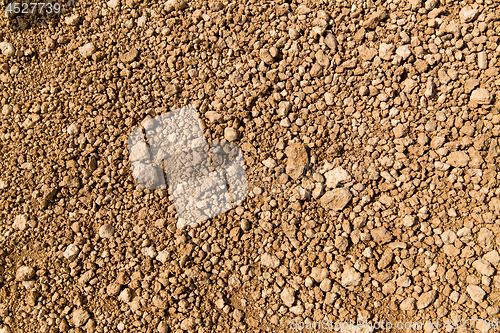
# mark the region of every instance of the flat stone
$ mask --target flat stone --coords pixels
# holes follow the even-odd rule
[[[484,290],[480,287],[476,285],[468,285],[467,287],[467,291],[469,295],[473,301],[478,303],[482,302],[483,299],[486,294]]]
[[[471,8],[473,7],[467,5],[460,10],[459,15],[461,22],[464,23],[470,22],[476,19],[479,14],[479,12],[477,8]]]
[[[114,234],[114,226],[108,223],[101,226],[99,230],[99,236],[102,238],[112,238]]]
[[[405,60],[411,55],[411,51],[409,45],[403,45],[399,47],[398,47],[396,51],[396,54],[400,56]]]
[[[90,316],[89,312],[81,308],[76,310],[73,313],[73,322],[76,328],[77,327],[81,327],[85,325],[90,318]]]
[[[476,103],[479,104],[490,104],[492,100],[492,96],[488,90],[483,88],[479,88],[474,90],[471,95],[471,101]]]
[[[495,267],[499,265],[500,261],[500,257],[499,253],[496,250],[492,250],[484,255],[483,258],[485,260],[492,264]]]
[[[339,184],[343,183],[348,182],[352,179],[350,175],[346,170],[341,167],[337,167],[332,170],[325,173],[326,183],[327,187],[332,188],[336,188]]]
[[[408,311],[415,310],[416,302],[415,298],[411,297],[407,298],[400,303],[400,309],[404,311]]]
[[[35,277],[35,271],[32,267],[26,266],[21,266],[16,272],[16,281],[23,282],[31,280]]]
[[[12,225],[13,228],[17,230],[22,231],[26,229],[28,220],[26,216],[27,215],[22,214],[16,216]]]
[[[447,159],[447,163],[454,167],[465,167],[469,164],[470,159],[467,153],[463,151],[455,151],[450,153]]]
[[[120,55],[119,58],[120,61],[126,64],[132,63],[138,56],[139,52],[136,48],[132,48],[127,52]]]
[[[64,258],[65,258],[71,261],[75,259],[78,255],[80,251],[78,247],[74,244],[70,244],[66,249],[63,254]]]
[[[341,278],[341,282],[342,286],[347,287],[351,287],[358,286],[361,282],[361,274],[354,269],[355,268],[347,267],[342,274]]]
[[[436,300],[438,293],[436,290],[431,290],[431,291],[421,294],[417,301],[417,307],[418,309],[422,309],[426,308],[430,305]]]
[[[280,296],[284,304],[288,307],[294,306],[293,305],[295,301],[295,290],[289,287],[285,287],[281,293],[281,295]]]
[[[342,210],[350,201],[352,197],[351,193],[347,190],[343,188],[337,188],[327,192],[321,197],[320,202],[323,207],[327,209],[338,211]]]
[[[372,229],[371,231],[371,235],[374,241],[378,243],[383,244],[387,243],[391,241],[393,237],[391,233],[384,227],[378,227],[380,228]]]
[[[13,45],[13,44],[3,41],[5,42],[0,42],[0,49],[3,55],[7,57],[11,57],[15,55],[15,49]]]
[[[95,47],[93,43],[88,43],[78,48],[79,52],[82,57],[87,58],[91,56],[95,51]]]
[[[379,47],[379,57],[384,60],[390,60],[394,52],[394,46],[393,44],[381,43]]]
[[[275,256],[268,253],[264,253],[261,257],[261,264],[265,266],[269,267],[273,269],[278,268],[280,264],[280,260]]]
[[[494,269],[489,262],[483,259],[478,259],[472,263],[472,266],[481,274],[487,276],[492,276],[495,270]]]
[[[305,173],[308,167],[309,161],[307,150],[303,143],[293,143],[286,147],[285,152],[287,158],[286,173],[293,179],[297,179]]]

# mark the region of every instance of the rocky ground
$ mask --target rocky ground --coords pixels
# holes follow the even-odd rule
[[[487,332],[486,320],[500,320],[500,187],[500,75],[500,4],[499,0],[453,1],[447,0],[331,1],[197,1],[80,0],[64,7],[61,15],[5,15],[7,0],[0,7],[0,153],[0,332],[291,332],[291,322],[365,320],[376,321],[468,320],[460,332]],[[197,107],[207,141],[232,141],[242,148],[251,192],[237,208],[195,226],[176,229],[176,212],[168,190],[137,190],[129,163],[128,136],[144,120],[187,105]],[[454,331],[440,327],[435,332]]]

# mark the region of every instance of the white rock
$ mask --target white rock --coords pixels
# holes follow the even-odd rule
[[[154,258],[157,256],[157,253],[154,247],[152,246],[141,249],[141,252],[145,257]]]
[[[224,136],[226,139],[227,140],[231,142],[236,141],[238,138],[238,131],[235,129],[231,127],[226,127],[224,131]]]
[[[418,309],[422,309],[426,308],[434,302],[437,297],[438,294],[436,290],[431,290],[431,291],[421,294],[417,301],[417,307]]]
[[[75,136],[79,134],[80,132],[80,126],[75,122],[74,121],[67,129],[67,133],[71,135],[71,136]]]
[[[459,13],[460,19],[462,23],[466,23],[476,19],[477,15],[478,17],[479,12],[477,8],[473,8],[469,6],[464,6]]]
[[[65,22],[67,25],[74,26],[78,25],[80,21],[80,15],[76,13],[73,13],[73,14],[65,18]]]
[[[279,267],[280,263],[280,260],[275,256],[268,253],[266,253],[261,256],[261,264],[268,267],[275,269],[275,268]]]
[[[0,42],[0,50],[1,50],[3,55],[7,57],[11,57],[15,55],[15,50],[12,44],[4,41],[5,42]]]
[[[63,254],[64,258],[65,258],[71,261],[75,259],[78,255],[80,251],[80,249],[74,244],[70,244],[66,249]]]
[[[291,313],[292,313],[298,316],[299,315],[301,315],[304,311],[304,307],[301,305],[297,305],[295,306],[294,306],[289,309]]]
[[[28,219],[27,219],[26,215],[22,214],[16,216],[12,225],[12,226],[14,229],[22,231],[26,229],[27,227],[27,223]]]
[[[413,226],[415,221],[415,217],[410,215],[406,215],[403,219],[403,224],[404,226],[409,227]]]
[[[89,319],[90,319],[90,315],[86,310],[82,309],[78,309],[73,312],[73,322],[75,326],[76,327],[80,327],[84,326]]]
[[[337,167],[332,170],[326,173],[325,172],[326,184],[329,188],[336,188],[338,184],[348,182],[352,179],[349,173],[341,167]]]
[[[492,264],[495,267],[499,265],[500,261],[500,257],[499,253],[495,250],[492,250],[484,255],[483,258],[485,260]]]
[[[493,245],[495,238],[493,232],[487,228],[480,228],[479,232],[477,237],[478,243],[485,251],[489,251],[493,250]]]
[[[326,209],[332,210],[339,211],[343,210],[346,205],[351,201],[352,195],[349,191],[343,188],[336,188],[327,192],[321,197],[320,202],[322,206]]]
[[[275,167],[277,165],[276,161],[272,158],[271,157],[263,161],[264,166],[265,166],[271,169]]]
[[[35,271],[32,267],[26,266],[21,266],[16,272],[16,281],[23,282],[28,281],[33,279],[35,275]]]
[[[407,298],[400,303],[400,309],[404,311],[410,311],[415,309],[416,300],[412,297],[408,297],[410,298]]]
[[[394,45],[392,44],[381,43],[379,49],[379,57],[384,60],[390,60],[392,55],[393,55],[394,49]]]
[[[361,282],[361,274],[354,269],[350,267],[347,267],[342,274],[341,278],[341,282],[342,286],[347,287],[354,286],[358,286]]]
[[[487,53],[484,51],[478,53],[478,67],[481,69],[486,69],[488,66],[488,60]]]
[[[400,56],[405,60],[411,55],[411,51],[409,45],[403,45],[399,47],[398,47],[396,51],[396,54]]]
[[[82,57],[87,58],[91,56],[95,51],[95,47],[93,43],[88,43],[78,48],[79,52]]]
[[[467,287],[467,291],[473,301],[478,303],[482,302],[483,299],[486,293],[485,292],[482,288],[476,285],[470,285]]]
[[[451,230],[447,230],[441,234],[441,238],[444,244],[453,244],[455,241],[457,237],[455,233]]]
[[[335,103],[334,99],[334,95],[331,93],[327,92],[324,94],[325,102],[326,104],[330,106],[334,105]]]
[[[123,302],[127,303],[131,301],[133,297],[133,294],[130,288],[125,288],[125,289],[121,291],[118,297],[119,300]]]
[[[156,257],[157,260],[163,263],[167,262],[169,260],[170,256],[170,254],[166,251],[160,251]]]
[[[474,102],[478,104],[490,104],[492,100],[492,96],[488,90],[483,88],[478,88],[480,89],[475,89],[472,93],[470,98],[472,102]]]
[[[111,0],[107,2],[108,7],[115,9],[119,7],[120,5],[120,0]]]
[[[278,110],[277,112],[279,116],[283,118],[287,116],[291,110],[292,108],[292,104],[288,101],[281,101],[278,106]]]
[[[490,264],[489,262],[483,259],[479,259],[475,261],[474,261],[472,265],[479,273],[486,276],[490,276],[494,273],[494,269]]]
[[[299,38],[300,37],[300,33],[295,29],[293,28],[289,28],[289,35],[292,40],[295,40]]]
[[[189,331],[193,329],[196,325],[195,319],[191,317],[190,317],[183,319],[180,325],[181,330],[185,331]]]
[[[165,9],[167,13],[171,12],[175,10],[182,10],[186,8],[187,6],[187,5],[186,1],[182,0],[168,0],[165,4]]]
[[[108,223],[103,225],[99,228],[99,236],[102,238],[112,238],[114,234],[114,226]]]
[[[288,307],[294,306],[293,305],[295,301],[295,290],[289,287],[285,287],[281,293],[281,298],[284,304]]]
[[[317,267],[313,267],[311,271],[310,277],[316,281],[317,282],[321,282],[328,277],[329,277],[329,273],[328,269],[324,268]]]

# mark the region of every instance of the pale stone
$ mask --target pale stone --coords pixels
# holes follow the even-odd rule
[[[404,311],[408,311],[415,310],[416,302],[415,298],[411,297],[407,298],[400,303],[400,309]]]
[[[27,215],[22,214],[16,216],[12,225],[13,228],[17,230],[22,231],[26,229],[28,220],[26,216]]]
[[[78,48],[79,52],[82,57],[87,58],[91,56],[95,51],[95,47],[93,43],[88,43]]]
[[[476,103],[479,104],[490,104],[492,100],[492,96],[488,90],[483,88],[479,88],[474,90],[471,95],[471,101]]]
[[[467,287],[467,291],[473,301],[478,303],[482,302],[483,299],[486,294],[484,290],[480,287],[476,285],[468,285]]]
[[[332,170],[326,173],[325,172],[326,184],[329,188],[336,188],[339,184],[343,183],[348,182],[352,179],[350,175],[346,170],[341,167],[337,167]]]
[[[472,263],[472,266],[481,274],[487,276],[491,276],[494,272],[495,271],[494,269],[489,262],[483,259],[478,259]]]
[[[478,17],[479,12],[477,8],[473,8],[467,5],[461,9],[459,13],[460,19],[462,23],[466,23],[476,19],[477,15]]]
[[[350,201],[352,197],[351,193],[347,190],[343,188],[337,188],[325,193],[321,198],[320,203],[325,209],[329,209],[333,210],[338,211],[342,210]]]
[[[463,151],[454,151],[456,152],[451,152],[449,156],[448,155],[447,163],[454,167],[465,167],[469,164],[470,159],[467,153]]]
[[[65,258],[72,261],[73,260],[77,257],[80,251],[78,247],[74,244],[70,244],[66,249],[63,254],[64,258]]]
[[[73,322],[75,326],[76,327],[80,327],[84,326],[89,319],[90,319],[90,315],[86,310],[82,309],[78,309],[73,312]]]
[[[379,49],[379,57],[384,60],[390,60],[392,55],[393,55],[394,49],[394,45],[392,44],[381,43]]]
[[[35,276],[35,271],[32,267],[26,266],[21,266],[16,272],[16,281],[22,282],[32,280]]]
[[[409,45],[403,45],[399,47],[398,47],[396,51],[396,54],[400,56],[405,60],[411,55],[411,51]]]
[[[284,304],[288,307],[294,306],[293,305],[295,301],[295,290],[289,287],[285,287],[281,293],[281,295],[280,296]]]
[[[105,224],[101,226],[99,230],[99,236],[102,238],[112,238],[114,233],[114,227],[110,224]]]
[[[422,309],[426,308],[434,302],[437,297],[438,294],[436,290],[431,290],[431,291],[421,294],[417,301],[417,307],[418,309]]]
[[[275,256],[268,253],[264,253],[261,257],[261,264],[265,266],[269,267],[273,269],[278,268],[280,264],[280,260]]]
[[[361,274],[354,269],[350,267],[347,267],[342,274],[341,278],[341,282],[342,286],[347,287],[354,286],[358,286],[361,282]]]

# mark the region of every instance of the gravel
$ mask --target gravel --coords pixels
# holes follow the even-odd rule
[[[308,322],[359,320],[417,322],[463,319],[498,319],[500,294],[500,172],[500,90],[500,3],[496,1],[458,2],[404,0],[392,2],[200,1],[171,0],[156,3],[133,0],[78,1],[55,16],[21,14],[0,20],[0,170],[0,332],[289,332],[291,319]],[[170,188],[144,189],[137,185],[129,160],[147,160],[153,155],[150,135],[130,154],[127,137],[134,131],[155,129],[159,116],[188,105],[195,107],[206,143],[229,141],[241,149],[248,187],[247,196],[222,214],[189,226],[177,228],[180,211]],[[139,178],[150,181],[165,175],[141,164]],[[165,128],[160,134],[174,140],[176,134]],[[487,331],[478,320],[470,331]],[[221,186],[233,195],[235,186]]]

